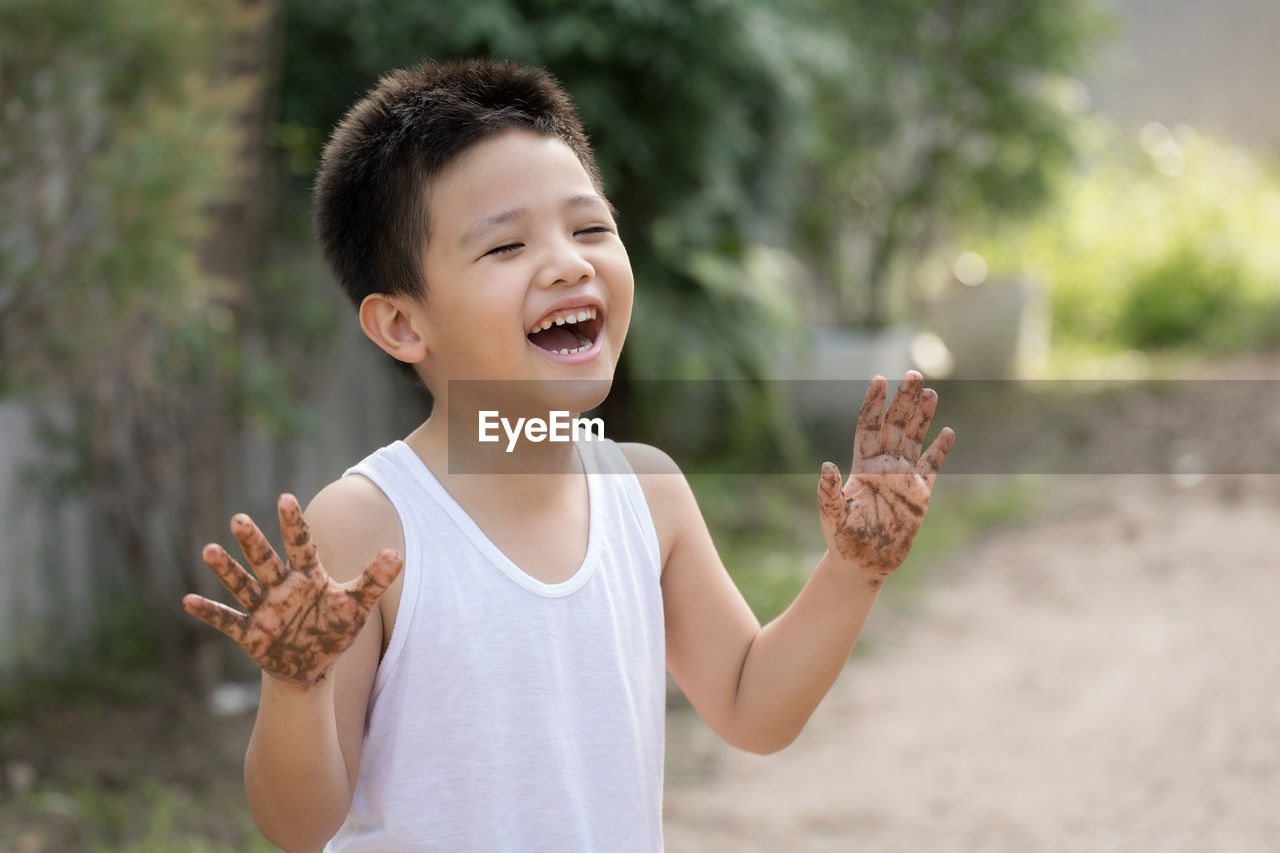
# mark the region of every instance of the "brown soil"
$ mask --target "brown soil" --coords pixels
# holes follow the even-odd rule
[[[702,851],[1275,851],[1280,839],[1280,564],[1280,477],[1209,477],[1194,485],[1168,477],[1059,477],[1048,478],[1052,496],[1041,518],[981,541],[932,568],[924,593],[906,614],[879,609],[863,638],[872,651],[857,655],[796,743],[773,757],[750,756],[721,746],[691,712],[674,715],[669,730],[665,836],[670,853]]]

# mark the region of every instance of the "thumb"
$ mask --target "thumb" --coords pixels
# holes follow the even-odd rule
[[[817,492],[820,520],[825,532],[834,531],[844,513],[845,500],[840,472],[837,466],[832,462],[826,460],[823,464]]]
[[[403,557],[393,549],[385,549],[374,557],[359,578],[355,579],[349,591],[351,595],[363,604],[371,607],[399,575],[403,567]]]

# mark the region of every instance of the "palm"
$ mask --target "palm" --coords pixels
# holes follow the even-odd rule
[[[284,682],[298,686],[309,684],[323,675],[342,652],[354,642],[375,603],[399,572],[403,561],[394,551],[384,551],[377,555],[358,579],[344,585],[334,581],[323,569],[296,500],[288,495],[281,497],[279,511],[289,564],[282,561],[259,529],[246,515],[235,516],[231,528],[256,576],[248,572],[217,544],[205,546],[204,559],[247,612],[243,613],[200,596],[188,595],[183,599],[186,610],[234,639],[265,672]]]
[[[842,487],[838,469],[833,463],[825,462],[818,492],[821,523],[830,551],[870,573],[872,585],[879,585],[907,556],[926,511],[939,466],[955,440],[953,431],[945,428],[925,453],[920,451],[937,403],[937,393],[923,388],[921,375],[912,371],[905,376],[886,412],[884,406],[887,387],[882,376],[871,380],[859,417],[850,477]]]

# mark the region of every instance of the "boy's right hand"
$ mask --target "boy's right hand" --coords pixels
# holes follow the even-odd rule
[[[191,593],[182,599],[186,611],[234,639],[267,674],[287,684],[303,688],[318,680],[356,639],[374,605],[402,570],[403,558],[393,550],[384,550],[374,557],[361,576],[343,585],[333,580],[322,567],[296,498],[282,494],[277,509],[289,564],[283,563],[264,535],[248,516],[240,513],[232,518],[231,529],[256,577],[244,569],[219,544],[206,545],[202,557],[248,613],[244,613]]]

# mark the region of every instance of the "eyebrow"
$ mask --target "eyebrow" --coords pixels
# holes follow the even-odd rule
[[[470,225],[460,238],[460,245],[464,248],[477,240],[486,232],[494,227],[524,218],[529,211],[525,208],[518,208],[504,211],[481,218]],[[617,213],[613,206],[602,197],[594,194],[584,194],[570,197],[564,201],[562,206],[569,209],[576,209],[588,207],[601,207],[616,219]]]

